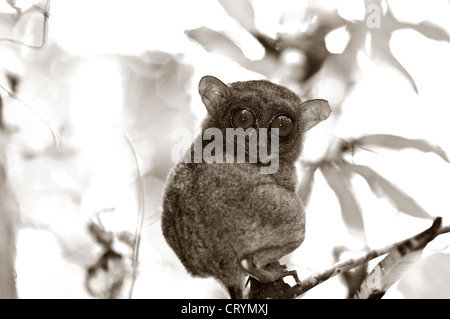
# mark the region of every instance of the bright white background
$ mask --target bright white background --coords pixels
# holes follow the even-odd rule
[[[247,58],[255,61],[264,57],[264,48],[228,16],[218,2],[209,0],[183,1],[56,0],[51,2],[47,47],[39,51],[0,43],[0,69],[14,72],[23,78],[18,96],[61,132],[62,146],[69,135],[67,144],[77,155],[55,159],[44,155],[30,161],[24,160],[18,151],[26,148],[41,150],[52,144],[51,135],[42,121],[20,103],[11,99],[5,110],[5,121],[21,128],[8,145],[10,179],[21,206],[23,226],[19,231],[17,241],[17,279],[19,296],[25,298],[89,298],[83,286],[84,271],[97,253],[84,227],[84,222],[94,213],[106,207],[115,207],[117,212],[104,223],[112,230],[135,230],[138,206],[133,178],[134,164],[121,132],[130,131],[135,141],[142,172],[156,171],[155,175],[146,179],[146,213],[140,254],[141,260],[134,296],[139,298],[224,297],[225,293],[215,281],[208,279],[193,279],[186,273],[162,238],[159,227],[162,181],[167,167],[171,146],[177,142],[170,139],[172,131],[179,127],[192,128],[206,113],[195,88],[201,76],[211,73],[226,82],[264,78],[262,74],[249,71],[225,56],[209,52],[186,36],[184,31],[204,26],[230,34]],[[315,128],[307,137],[304,158],[313,158],[324,149],[324,135],[346,138],[372,133],[382,133],[424,139],[441,147],[450,155],[449,121],[450,43],[431,40],[412,30],[394,32],[390,44],[392,52],[416,81],[420,94],[415,93],[402,74],[388,66],[376,62],[364,51],[358,56],[361,78],[343,104],[343,114],[338,123]],[[370,166],[395,183],[425,208],[432,216],[444,216],[444,224],[450,224],[450,165],[433,154],[406,150],[399,152],[358,152],[353,161]],[[331,252],[336,245],[346,245],[356,250],[362,247],[348,236],[340,215],[337,199],[318,172],[307,212],[307,239],[288,261],[304,277],[333,263]],[[372,247],[379,247],[414,234],[429,226],[430,222],[396,212],[387,201],[376,198],[362,179],[355,179],[355,186],[363,211],[368,243]],[[277,0],[264,2],[254,1],[255,26],[270,36],[296,29],[295,19],[287,19],[285,24],[280,23],[280,16],[298,12],[311,5],[324,10],[337,9],[340,16],[346,20],[362,21],[365,7],[362,1],[313,1]],[[450,279],[448,250],[449,236],[444,235],[427,247],[423,261],[412,270],[403,283],[405,289],[392,289],[386,297],[426,297],[433,291],[439,296],[450,297],[450,290],[438,278]],[[389,5],[398,20],[413,23],[428,20],[450,31],[450,6],[446,0],[390,0]],[[151,67],[156,57],[147,55],[148,51],[168,52],[182,67],[173,67],[165,83],[156,84],[159,100],[145,101],[146,84],[135,81],[155,78],[159,68]],[[328,298],[343,298],[347,292],[340,280],[335,278],[308,293],[305,297]],[[338,53],[346,46],[348,35],[342,30],[327,37],[327,49]],[[318,98],[334,99],[326,84],[317,88]],[[443,255],[436,261],[425,262],[426,257],[437,251]],[[146,105],[138,119],[126,112],[139,111],[139,104]],[[177,71],[191,80],[185,83],[177,82]],[[2,2],[1,12],[10,12],[10,8]],[[9,26],[5,20],[0,22],[3,32]],[[14,36],[23,36],[23,30],[15,30]],[[136,123],[147,127],[140,132]],[[135,77],[131,78],[128,72],[131,67]],[[70,124],[70,133],[62,131]],[[163,100],[165,106],[154,105]]]

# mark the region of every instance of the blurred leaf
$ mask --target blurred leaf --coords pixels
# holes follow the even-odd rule
[[[280,62],[281,64],[286,63],[288,68],[292,68],[292,72],[297,74],[298,81],[303,82],[307,81],[315,75],[322,67],[327,58],[331,55],[326,47],[325,38],[328,33],[341,24],[340,18],[335,21],[332,17],[321,18],[317,23],[317,26],[306,32],[300,32],[295,35],[280,35],[275,43],[275,48],[279,48],[277,54],[281,57]],[[299,57],[291,61],[290,57],[294,53]],[[293,73],[289,77],[295,77]],[[344,76],[347,76],[346,72]]]
[[[356,295],[356,298],[361,299],[380,299],[393,284],[402,278],[404,274],[408,271],[412,264],[418,261],[422,252],[421,250],[408,253],[404,256],[398,249],[392,251],[378,264],[373,269],[362,283],[360,289]]]
[[[361,209],[355,197],[351,184],[350,177],[347,170],[344,170],[341,166],[335,167],[331,167],[331,165],[322,165],[320,168],[328,184],[336,194],[339,202],[343,220],[347,227],[350,233],[366,241]]]
[[[96,223],[91,220],[89,221],[88,222],[88,229],[89,233],[97,243],[106,248],[106,249],[110,248],[114,239],[113,233],[105,230],[105,229]]]
[[[243,0],[239,1],[239,5],[236,5],[236,1],[232,0],[219,0],[219,2],[228,14],[238,22],[247,30],[252,30],[254,25],[254,12],[253,7],[249,0]]]
[[[405,28],[412,28],[417,29],[411,24],[407,24],[399,22],[388,9],[382,20],[382,27],[368,29],[371,36],[371,48],[373,56],[384,60],[404,75],[408,80],[416,93],[418,93],[418,89],[414,79],[398,60],[393,56],[390,46],[390,42],[393,32]],[[430,34],[435,32],[430,30],[429,25],[426,24],[422,29]]]
[[[448,284],[450,281],[450,267],[448,266],[450,263],[450,254],[439,252],[431,255],[425,258],[412,267],[408,273],[401,280],[397,288],[403,295],[406,299],[429,298],[450,299],[450,290]]]
[[[166,103],[168,107],[176,108],[180,108],[185,105],[187,99],[186,94],[181,94],[178,92],[189,92],[190,88],[190,82],[187,80],[192,77],[193,69],[190,65],[184,64],[179,60],[181,57],[171,57],[154,73],[158,76],[155,82],[155,87],[156,93],[160,99]]]
[[[21,8],[16,5],[16,1],[14,0],[7,0],[6,3],[7,1],[8,5],[14,9],[20,14]]]
[[[366,180],[374,194],[379,198],[386,198],[391,204],[394,207],[399,211],[415,217],[424,218],[429,218],[431,217],[415,200],[405,193],[392,183],[384,178],[367,166],[359,165],[343,164],[347,169],[360,175]]]
[[[383,28],[370,28],[369,30],[371,37],[371,43],[374,56],[378,57],[384,60],[403,74],[409,81],[413,87],[414,91],[418,93],[417,86],[414,79],[398,60],[393,56],[390,46],[390,40],[393,32],[402,29],[412,29],[431,39],[436,40],[450,41],[450,36],[444,28],[426,21],[418,24],[404,23],[398,21],[388,9],[382,20]]]
[[[20,1],[18,5],[16,1],[8,1],[9,6],[17,12],[10,14],[0,14],[0,42],[4,41],[21,45],[31,48],[38,49],[42,48],[46,43],[48,21],[50,5],[50,0],[41,0],[43,1],[29,2]]]
[[[3,110],[3,100],[1,96],[0,97],[0,131],[4,129]],[[0,173],[1,175],[1,170]]]
[[[398,60],[394,56],[391,51],[390,44],[391,35],[394,30],[384,29],[384,27],[382,32],[380,27],[376,32],[372,30],[371,35],[372,35],[371,40],[373,56],[384,60],[388,63],[394,68],[401,72],[408,80],[412,86],[415,92],[418,93],[418,89],[414,79]]]
[[[426,141],[421,139],[410,139],[398,136],[386,134],[374,134],[372,135],[367,135],[353,140],[353,145],[366,146],[373,145],[391,149],[398,150],[406,148],[414,148],[420,150],[424,152],[432,152],[436,154],[440,157],[447,162],[450,162],[444,150],[440,147],[436,145],[433,145]]]
[[[297,191],[297,193],[300,197],[305,207],[308,203],[310,198],[312,187],[314,183],[314,175],[316,170],[318,166],[318,164],[314,163],[305,163],[301,166],[302,176]]]
[[[382,27],[374,28],[368,28],[371,36],[371,49],[374,57],[377,57],[384,60],[403,74],[411,84],[415,92],[418,93],[417,86],[414,79],[398,60],[393,56],[390,46],[390,42],[393,32],[402,29],[412,29],[431,39],[436,40],[450,41],[450,36],[444,28],[429,22],[423,22],[418,24],[404,23],[397,20],[388,8],[388,9],[382,19]]]
[[[280,54],[283,48],[282,47],[283,41],[279,38],[274,39],[271,37],[263,33],[255,33],[254,36],[265,49],[267,53],[279,57]]]
[[[368,273],[367,269],[368,265],[368,262],[365,262],[360,265],[351,269],[342,272],[342,277],[347,287],[348,291],[348,296],[351,297],[358,291],[362,283],[366,279]],[[342,260],[342,254],[350,252],[349,248],[342,246],[336,246],[333,250],[333,255],[335,262],[339,262],[339,260]]]
[[[121,255],[111,250],[107,250],[99,259],[98,261],[87,269],[85,284],[87,290],[94,296],[100,298],[107,298],[111,299],[120,297],[124,281],[127,274],[127,268]]]
[[[221,54],[230,59],[240,64],[245,69],[265,75],[266,77],[270,77],[275,72],[277,65],[273,63],[272,59],[262,58],[264,59],[253,61],[246,57],[246,56],[240,47],[229,37],[223,33],[215,31],[206,27],[201,27],[201,28],[185,31],[186,35],[197,42],[204,47],[207,51]]]
[[[117,298],[125,294],[122,288],[125,279],[129,277],[130,273],[130,258],[131,252],[134,242],[132,233],[125,231],[115,233],[111,231],[106,230],[102,223],[101,214],[114,212],[114,208],[106,208],[92,216],[88,223],[88,229],[89,233],[93,238],[102,248],[102,253],[95,263],[91,264],[86,271],[85,285],[90,294],[96,297],[103,298]]]
[[[378,263],[363,282],[359,291],[355,297],[359,299],[376,298],[381,298],[385,293],[393,284],[401,279],[414,262],[418,261],[421,255],[423,248],[432,240],[437,236],[440,228],[442,219],[440,218],[436,218],[431,227],[417,235],[396,246],[389,253],[382,261]]]
[[[223,34],[219,32],[213,30],[206,27],[202,27],[197,29],[191,30],[187,30],[186,33],[188,37],[196,41],[204,47],[207,51],[212,52],[217,52],[237,61],[247,60],[242,51],[230,38]]]
[[[445,41],[450,42],[450,34],[443,28],[427,21],[417,24],[405,24],[405,26],[414,30],[431,39],[441,41]]]

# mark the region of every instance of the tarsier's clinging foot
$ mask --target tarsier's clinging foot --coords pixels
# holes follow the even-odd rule
[[[262,267],[258,267],[252,262],[248,262],[250,261],[244,258],[241,262],[242,267],[253,277],[262,283],[267,283],[274,282],[287,276],[292,276],[297,284],[301,286],[301,282],[299,278],[296,270],[287,270],[287,266],[278,262],[278,261],[270,263]]]

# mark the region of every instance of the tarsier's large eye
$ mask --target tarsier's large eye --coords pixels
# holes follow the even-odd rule
[[[231,120],[232,124],[234,128],[241,128],[244,130],[249,129],[247,128],[255,127],[256,121],[254,114],[248,110],[244,109],[245,108],[241,108],[234,111]]]
[[[292,132],[294,126],[292,121],[288,116],[284,115],[279,115],[281,116],[278,116],[273,119],[270,127],[273,128],[277,128],[279,129],[278,136],[282,138],[289,136]]]

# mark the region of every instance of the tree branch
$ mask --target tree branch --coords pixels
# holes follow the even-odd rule
[[[0,299],[7,298],[17,298],[17,293],[15,283],[14,258],[15,251],[14,242],[14,229],[13,220],[15,215],[18,214],[18,208],[11,190],[8,186],[6,177],[6,152],[3,145],[0,142]]]
[[[251,286],[249,296],[251,298],[295,298],[334,276],[359,266],[375,258],[389,253],[394,250],[398,250],[403,255],[407,253],[422,249],[432,240],[437,236],[441,234],[450,232],[450,226],[441,227],[442,217],[437,217],[430,228],[416,235],[404,240],[391,244],[379,249],[375,249],[357,254],[350,259],[338,262],[328,268],[321,271],[303,280],[300,285],[290,286],[281,279],[273,283],[260,283],[255,279],[251,278],[250,281]]]

